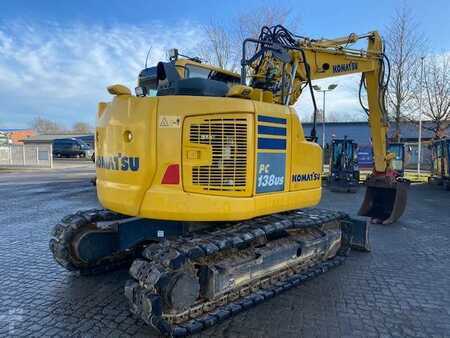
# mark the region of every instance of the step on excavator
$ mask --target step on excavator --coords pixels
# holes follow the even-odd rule
[[[331,191],[338,192],[356,192],[359,184],[360,174],[358,165],[357,150],[358,145],[352,140],[345,137],[342,139],[333,139],[331,143],[329,168],[328,185]]]
[[[305,135],[300,120],[293,107],[304,89],[308,88],[315,103],[311,80],[357,73],[362,73],[361,87],[367,88],[369,118],[375,165],[359,215],[387,224],[396,221],[405,209],[407,185],[392,174],[391,157],[386,150],[387,123],[384,102],[388,66],[380,36],[375,32],[329,40],[317,40],[295,35],[280,25],[272,27],[263,27],[258,39],[249,38],[244,41],[240,75],[202,63],[197,59],[184,56],[173,50],[168,61],[143,69],[139,75],[134,96],[126,86],[114,85],[107,87],[113,101],[98,104],[96,139],[97,196],[104,209],[81,211],[66,217],[53,229],[50,247],[56,261],[68,270],[87,275],[131,265],[129,271],[132,278],[125,284],[125,295],[134,314],[164,335],[183,336],[198,332],[277,295],[342,263],[350,248],[368,249],[367,222],[352,219],[344,213],[314,208],[321,200],[322,151],[313,128],[311,135]],[[367,50],[351,49],[352,44],[364,39],[368,41]]]

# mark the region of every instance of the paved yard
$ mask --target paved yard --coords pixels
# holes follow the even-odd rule
[[[344,265],[203,333],[202,337],[296,337],[377,336],[450,337],[450,194],[439,187],[412,186],[406,214],[399,223],[391,226],[374,225],[370,230],[373,251],[369,253],[352,253]],[[0,304],[0,336],[125,336],[130,335],[147,336],[152,333],[139,321],[131,318],[123,293],[123,285],[127,277],[127,270],[96,277],[78,277],[70,274],[55,264],[47,247],[50,228],[64,215],[75,211],[98,206],[95,191],[88,181],[88,177],[93,174],[92,170],[68,169],[50,172],[13,174],[0,172]],[[356,194],[339,194],[326,192],[321,206],[355,214],[362,199],[363,188]]]

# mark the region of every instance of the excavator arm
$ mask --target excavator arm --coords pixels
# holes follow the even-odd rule
[[[389,67],[388,60],[383,52],[383,42],[378,32],[371,32],[361,35],[352,34],[348,36],[331,40],[316,40],[294,35],[282,26],[263,27],[259,39],[248,39],[244,41],[241,76],[241,85],[248,85],[254,89],[273,93],[262,97],[272,98],[272,102],[287,105],[295,104],[304,90],[308,87],[311,95],[315,110],[311,139],[316,140],[315,127],[317,109],[311,83],[312,80],[361,73],[360,94],[360,102],[367,114],[370,128],[373,151],[374,166],[372,175],[368,178],[365,198],[360,210],[360,215],[371,217],[375,222],[391,223],[397,220],[405,210],[407,182],[401,179],[391,167],[392,154],[387,152],[387,138],[388,124],[385,103],[385,93],[389,76]],[[368,108],[364,107],[361,97],[361,89],[366,88]],[[361,40],[367,40],[367,46],[363,49],[350,48],[356,44],[360,44]],[[251,52],[251,57],[246,56]]]

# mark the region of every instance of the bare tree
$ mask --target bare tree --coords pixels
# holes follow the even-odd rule
[[[210,64],[215,65],[221,68],[234,71],[237,67],[235,50],[233,50],[232,41],[230,34],[223,25],[214,21],[210,21],[212,22],[204,27],[206,38],[199,48],[200,57]]]
[[[426,59],[423,77],[424,96],[423,103],[423,113],[424,117],[432,121],[434,126],[432,128],[435,137],[439,138],[444,136],[449,124],[450,116],[450,54],[444,54],[442,55],[436,55]]]
[[[37,117],[32,121],[31,125],[32,129],[36,131],[36,132],[40,134],[47,133],[56,133],[64,131],[64,128],[56,122],[41,117]]]
[[[340,118],[335,112],[331,111],[326,111],[325,116],[325,121],[326,123],[331,122],[339,122],[340,120]],[[322,109],[318,109],[317,113],[317,117],[316,119],[317,123],[322,123],[324,120],[324,116],[323,111]],[[314,113],[312,113],[309,118],[310,122],[313,122],[314,118]]]
[[[92,132],[93,129],[91,125],[85,122],[77,122],[73,125],[72,130],[73,131],[79,133],[87,133]]]
[[[414,103],[416,74],[420,68],[420,57],[424,47],[424,39],[422,35],[418,30],[417,25],[411,12],[408,8],[404,7],[397,10],[390,24],[387,28],[386,40],[386,54],[390,60],[391,68],[391,75],[389,85],[387,98],[389,119],[394,125],[394,140],[400,142],[400,124],[406,117],[412,109]]]
[[[205,39],[197,49],[202,59],[212,64],[232,71],[236,71],[240,64],[242,43],[246,37],[258,38],[262,26],[272,26],[278,24],[286,25],[292,22],[293,29],[296,26],[294,20],[290,17],[291,10],[279,5],[264,5],[247,12],[243,12],[232,18],[229,22],[223,23],[214,20],[209,24],[204,27],[205,35]],[[231,29],[226,27],[232,27]]]
[[[275,5],[270,5],[266,4],[250,11],[241,13],[235,20],[235,25],[237,28],[236,34],[237,43],[239,43],[238,48],[241,49],[242,41],[247,38],[258,38],[262,27],[265,26],[273,26],[279,24],[293,26],[292,29],[295,29],[297,25],[291,15],[292,10],[279,4]]]

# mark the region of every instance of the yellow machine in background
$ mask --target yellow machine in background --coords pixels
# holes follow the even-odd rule
[[[385,60],[380,36],[375,32],[332,40],[314,40],[294,35],[281,26],[263,27],[259,39],[244,40],[241,75],[200,63],[196,58],[181,58],[175,50],[169,62],[160,62],[157,66],[144,69],[140,74],[135,96],[124,86],[114,85],[107,88],[113,96],[112,102],[99,104],[96,138],[97,191],[100,202],[107,210],[81,212],[67,217],[55,227],[50,245],[56,260],[66,268],[88,274],[115,268],[138,256],[129,270],[133,279],[126,284],[125,292],[134,313],[166,335],[190,334],[274,295],[300,282],[341,262],[341,257],[352,244],[367,248],[367,230],[364,223],[352,221],[345,214],[316,209],[304,209],[318,205],[321,197],[322,149],[316,144],[315,127],[311,135],[305,135],[299,118],[292,106],[308,85],[314,102],[311,80],[357,73],[364,74],[360,85],[367,88],[369,118],[375,166],[360,213],[380,222],[391,223],[400,217],[406,201],[405,184],[394,176],[390,167],[391,156],[386,152],[387,121],[384,107],[385,75]],[[347,47],[361,39],[368,39],[368,48],[363,51]]]

